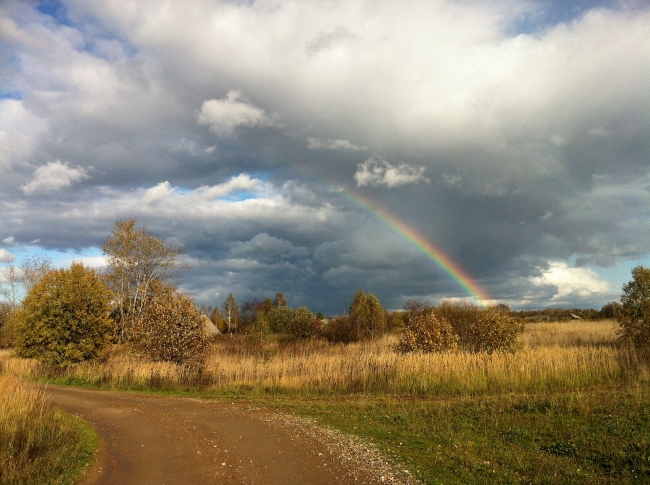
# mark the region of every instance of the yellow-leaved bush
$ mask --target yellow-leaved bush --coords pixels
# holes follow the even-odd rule
[[[202,366],[210,347],[210,340],[203,330],[203,324],[200,313],[188,295],[170,291],[153,298],[146,307],[142,315],[131,330],[130,341],[131,350],[136,354],[157,361],[165,361],[188,366]]]
[[[413,313],[405,324],[405,328],[395,348],[396,352],[405,353],[411,352],[434,353],[452,351],[458,349],[458,337],[453,331],[451,324],[444,318],[437,316],[431,311],[424,311]]]
[[[49,364],[64,366],[84,361],[100,358],[113,328],[113,321],[110,317],[110,291],[93,269],[84,267],[82,263],[73,262],[70,269],[50,270],[30,291],[24,300],[17,324],[17,349],[20,356],[32,357]]]

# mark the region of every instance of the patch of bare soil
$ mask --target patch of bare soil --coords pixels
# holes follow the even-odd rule
[[[401,467],[391,464],[372,445],[334,430],[320,428],[309,421],[259,408],[205,400],[110,391],[90,390],[47,385],[47,391],[55,405],[89,422],[100,436],[100,446],[95,463],[87,469],[81,485],[109,485],[235,484],[266,485],[377,484],[386,483],[410,485],[419,483]]]

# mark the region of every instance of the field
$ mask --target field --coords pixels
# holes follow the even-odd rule
[[[63,383],[112,388],[200,394],[217,398],[250,400],[315,419],[372,441],[389,454],[404,463],[427,483],[636,483],[650,480],[650,367],[635,351],[616,346],[615,325],[612,321],[528,324],[521,338],[522,349],[514,354],[486,354],[399,355],[390,350],[397,338],[390,336],[376,341],[347,345],[333,345],[318,341],[298,343],[276,338],[261,341],[243,337],[221,336],[203,372],[187,372],[173,365],[138,361],[118,350],[102,365],[82,365],[55,373],[32,361],[2,356],[5,372],[35,379],[48,379]]]

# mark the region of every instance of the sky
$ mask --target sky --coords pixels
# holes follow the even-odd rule
[[[3,0],[0,7],[0,271],[34,256],[47,256],[62,268],[74,259],[101,269],[101,247],[117,220],[134,217],[153,234],[182,249],[189,268],[177,282],[199,304],[220,306],[231,291],[239,303],[284,292],[290,305],[335,314],[345,311],[358,288],[375,294],[387,309],[400,309],[408,299],[437,303],[446,298],[471,298],[486,304],[504,303],[515,309],[558,307],[597,308],[618,298],[635,265],[650,266],[650,5],[647,1],[465,0],[404,1],[348,0],[299,1]]]

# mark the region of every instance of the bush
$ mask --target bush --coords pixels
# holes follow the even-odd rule
[[[617,333],[621,341],[630,343],[641,350],[650,351],[650,269],[647,269],[642,266],[638,266],[632,270],[633,280],[623,286],[623,293],[621,299],[622,306],[617,313],[617,320],[620,327]]]
[[[63,366],[87,360],[93,360],[99,358],[112,330],[113,322],[110,318],[110,292],[94,270],[86,268],[80,263],[74,262],[70,269],[54,270],[49,272],[33,287],[24,300],[17,331],[18,354],[24,357],[32,357],[47,363]]]
[[[321,329],[321,323],[307,307],[299,307],[292,311],[292,314],[290,324],[290,331],[296,338],[303,339],[308,339],[318,334]]]
[[[200,313],[188,295],[169,292],[151,300],[140,319],[134,325],[130,339],[131,350],[138,355],[147,357],[155,361],[166,361],[193,367],[200,367],[204,361],[210,346],[209,338],[204,332]]]
[[[341,315],[335,318],[329,319],[323,324],[321,334],[326,339],[331,342],[340,342],[347,343],[352,342],[354,337],[349,317],[344,315]]]
[[[470,325],[478,320],[482,311],[475,303],[466,301],[444,300],[437,308],[433,309],[437,316],[443,318],[448,321],[451,325],[455,334],[458,335],[461,346],[465,347],[465,345],[469,340]]]
[[[270,309],[268,313],[268,316],[270,331],[274,333],[288,333],[290,330],[290,326],[292,315],[292,309],[287,306],[278,306]]]
[[[429,353],[437,353],[456,350],[458,347],[458,336],[454,334],[451,324],[445,319],[436,315],[431,311],[423,311],[410,314],[409,320],[404,322],[405,328],[398,342],[395,347],[396,351],[402,353],[416,352]]]
[[[508,313],[494,308],[481,311],[477,319],[469,325],[468,330],[463,346],[473,352],[486,352],[490,354],[496,351],[505,352],[514,352],[519,348],[518,335],[523,331],[524,327],[523,321],[511,318]]]

